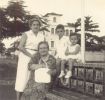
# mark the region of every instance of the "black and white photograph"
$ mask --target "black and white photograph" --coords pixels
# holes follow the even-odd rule
[[[0,0],[0,100],[105,100],[105,20],[105,0]]]

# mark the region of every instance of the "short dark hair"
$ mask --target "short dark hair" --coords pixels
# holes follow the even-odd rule
[[[38,52],[39,50],[40,45],[45,44],[47,47],[49,51],[49,46],[48,42],[44,41],[41,41],[38,45]]]
[[[40,26],[42,25],[41,20],[39,16],[36,15],[30,19],[29,20],[28,25],[29,23],[29,27],[31,27],[31,26],[34,21],[38,21]]]
[[[65,30],[64,25],[60,24],[59,23],[56,27],[56,31],[57,29],[61,29]]]
[[[71,33],[69,37],[73,36],[77,36],[78,39],[78,34],[76,33]]]

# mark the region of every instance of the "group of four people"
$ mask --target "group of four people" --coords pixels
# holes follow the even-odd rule
[[[73,64],[75,61],[79,61],[80,59],[80,45],[76,43],[78,43],[78,37],[75,33],[70,35],[68,41],[65,37],[64,34],[64,30],[65,30],[63,25],[57,25],[56,29],[57,37],[55,44],[56,44],[56,53],[53,57],[50,53],[49,55],[49,45],[43,34],[40,30],[41,25],[42,25],[41,21],[37,15],[36,17],[29,20],[29,23],[30,31],[24,33],[21,38],[20,43],[18,49],[19,47],[20,52],[18,62],[17,73],[16,78],[15,89],[17,92],[17,100],[21,100],[22,95],[26,93],[26,94],[30,92],[30,100],[46,100],[46,92],[48,91],[49,83],[51,83],[52,77],[53,76],[57,74],[57,68],[60,72],[57,77],[61,79],[61,83],[64,85],[68,85],[69,84],[69,80],[71,76],[71,72]],[[68,70],[65,70],[65,63],[68,63]],[[66,81],[63,80],[63,77],[65,77]],[[44,74],[45,76],[47,78],[44,78]],[[38,74],[39,73],[41,74]]]

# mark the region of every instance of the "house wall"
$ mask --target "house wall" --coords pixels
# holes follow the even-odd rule
[[[57,25],[60,24],[62,24],[62,16],[56,15],[50,15],[45,18],[48,20],[48,24],[50,25],[49,28],[50,31],[49,34],[55,34],[55,30]],[[74,32],[76,30],[72,27],[70,27],[68,26],[63,24],[65,28],[65,36],[69,36],[70,34],[70,32]],[[67,31],[68,29],[68,33],[67,35]]]
[[[46,37],[49,42],[49,47],[50,45],[51,50],[54,50],[55,46],[55,40],[56,36],[55,33],[56,35],[56,30],[55,30],[57,25],[62,23],[62,16],[56,15],[48,15],[46,18],[48,21],[49,26],[50,24],[49,29],[50,32],[45,32]],[[63,24],[65,28],[65,32],[64,35],[67,36],[68,39],[68,37],[70,34],[70,33],[75,31],[76,30],[72,27],[70,27],[68,26]]]
[[[54,24],[54,26],[60,24],[61,22],[61,20],[62,16],[50,15],[47,17],[46,17],[49,22],[48,23],[53,26]],[[54,17],[56,20],[54,22]]]

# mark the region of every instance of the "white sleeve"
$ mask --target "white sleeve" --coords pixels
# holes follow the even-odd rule
[[[65,38],[65,42],[64,45],[65,51],[66,49],[70,44],[69,38],[67,38],[69,37]]]

